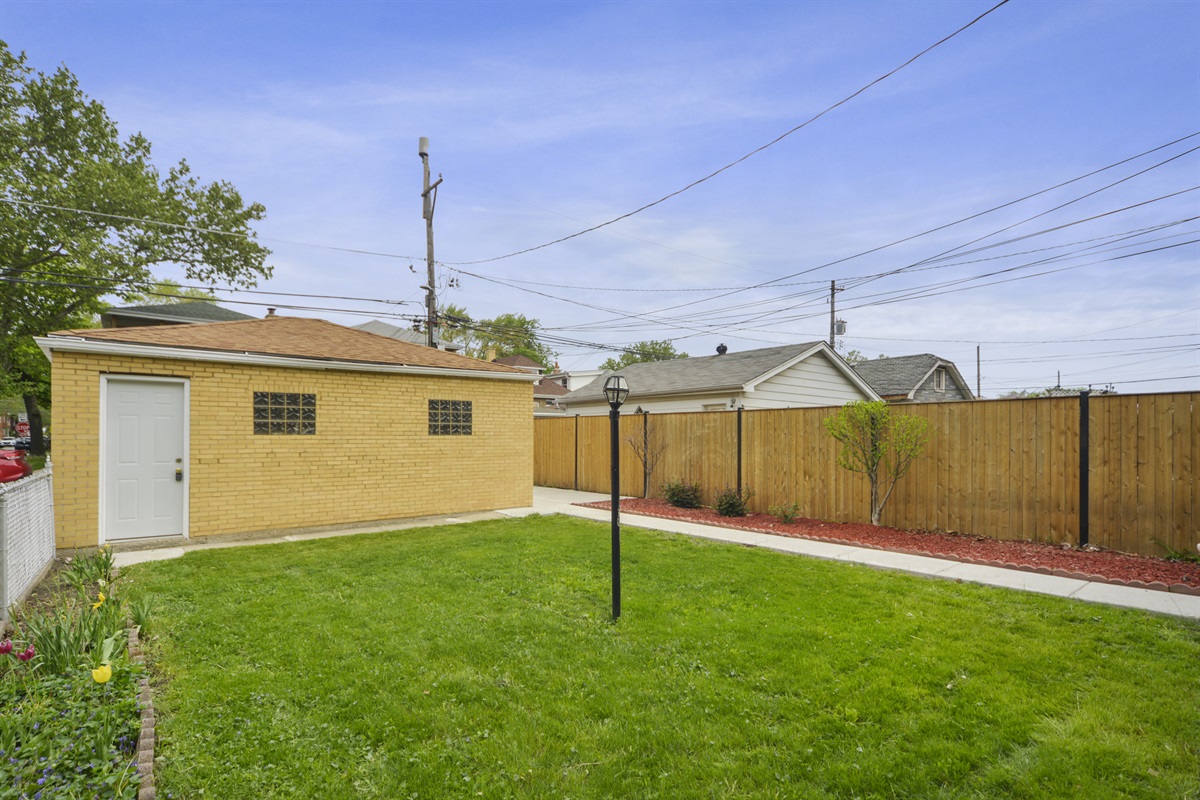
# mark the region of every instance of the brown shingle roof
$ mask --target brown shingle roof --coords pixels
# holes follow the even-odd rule
[[[543,379],[534,384],[534,391],[535,395],[552,396],[562,396],[568,393],[569,390],[564,386],[552,380]]]
[[[529,373],[515,368],[483,361],[354,329],[317,319],[272,316],[265,319],[199,324],[101,329],[68,330],[51,333],[50,337],[71,337],[100,342],[111,342],[324,360],[524,374]]]

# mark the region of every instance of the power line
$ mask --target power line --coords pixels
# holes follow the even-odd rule
[[[1129,379],[1105,381],[1114,384],[1136,384],[1167,381],[1184,380],[1195,379],[1200,378],[1200,374],[1188,375],[1152,378],[1144,379]],[[988,387],[992,391],[1017,391],[1028,388],[1029,383],[1040,383],[1037,381],[1033,381],[1021,386],[1016,386]]]
[[[657,309],[642,315],[631,315],[621,314],[611,319],[592,324],[608,324],[625,319],[640,318],[644,319],[648,316],[716,300],[735,294],[754,289],[778,285],[783,281],[881,251],[989,214],[1031,199],[1126,164],[1200,135],[1200,132],[1194,132],[1124,159],[1018,198],[936,227],[832,261],[782,276],[773,280],[737,288],[718,296]],[[1055,227],[1033,234],[979,248],[971,252],[977,252],[1045,233],[1059,230],[1070,225]],[[484,280],[499,280],[472,273],[466,273]],[[1071,223],[1077,224],[1099,218],[1104,214]],[[541,295],[567,302],[574,301],[552,295]],[[1134,205],[1108,213],[1118,213],[1132,209]],[[1157,202],[1175,195],[1167,195],[1147,202]],[[908,266],[912,268],[920,266],[923,261]],[[524,291],[521,286],[509,286]],[[444,263],[448,267],[455,266],[450,263]]]
[[[927,286],[877,294],[886,298],[843,308],[849,310],[885,305],[967,291],[1033,278],[1094,265],[1116,261],[1196,243],[1200,238],[1189,241],[1166,246],[1055,269],[1003,279],[973,286],[960,286],[942,291],[933,290],[1010,272],[1049,262],[1040,261],[983,274]],[[800,321],[818,316],[824,312],[814,312],[775,320],[775,324]]]
[[[282,292],[212,285],[176,284],[177,288],[213,292],[223,292],[257,294],[274,296],[370,302],[396,305],[415,304],[407,300],[393,300],[378,298]],[[142,287],[152,288],[164,281],[97,277],[38,269],[28,273],[33,275],[97,281],[95,288],[102,288],[99,284],[121,284],[144,294],[167,297],[179,297],[168,293],[141,291]],[[220,302],[234,302],[222,298]],[[84,284],[72,284],[81,288]]]
[[[921,286],[891,290],[860,296],[855,299],[862,300],[873,298],[889,298],[868,303],[861,303],[850,308],[862,308],[911,298],[915,299],[950,292],[929,292],[928,290],[945,288],[1001,274],[1030,268],[1041,265],[1061,262],[1081,257],[1090,251],[1099,252],[1109,252],[1152,243],[1178,237],[1168,236],[1141,242],[1122,245],[1111,248],[1097,250],[1098,244],[1077,251],[1034,261],[1024,264],[999,270]],[[1193,243],[1197,240],[1192,240],[1165,247],[1142,251],[1138,253],[1128,254],[1116,258],[1090,262],[1057,270],[1051,270],[1020,278],[1036,277],[1091,265],[1128,256],[1138,255]],[[764,319],[778,312],[771,311],[762,313],[755,317],[741,319],[738,324],[745,325]],[[774,320],[778,322],[784,322],[812,318],[816,313]],[[770,300],[744,304],[741,308],[773,302],[779,302],[785,298],[776,298]],[[815,301],[791,306],[792,310],[806,306],[811,306]],[[957,291],[963,291],[981,287],[965,287]],[[794,293],[788,298],[794,298],[803,295]],[[981,284],[985,286],[1009,281],[999,281],[992,284]],[[870,281],[863,281],[855,286],[860,286]],[[1194,231],[1180,235],[1194,235]],[[730,323],[725,328],[726,330],[734,324]],[[803,294],[816,294],[816,292],[809,292]],[[738,307],[730,307],[727,311]],[[719,313],[715,309],[712,313]],[[1137,238],[1134,236],[1126,238]]]
[[[691,301],[657,309],[637,315],[633,315],[617,312],[618,316],[591,324],[610,324],[626,319],[638,318],[645,319],[662,313],[713,301],[753,289],[771,286],[785,280],[832,266],[865,255],[870,254],[903,242],[918,238],[934,231],[943,229],[959,223],[985,214],[1044,193],[1047,189],[974,215],[894,242],[866,250],[856,254],[809,268],[769,281],[744,287],[712,297]],[[969,255],[1046,234],[1051,233],[1113,215],[1130,211],[1140,207],[1170,199],[1200,189],[1200,186],[1193,186],[1189,188],[1173,192],[1150,199],[1060,225],[1010,239],[983,246],[959,255]],[[900,272],[904,269],[923,266],[934,260],[939,259],[960,248],[955,248],[937,255],[914,263],[893,272]],[[511,286],[510,288],[526,291],[570,303],[576,302],[569,299],[532,291],[519,286]],[[761,304],[767,302],[779,302],[778,298],[756,302],[747,305]],[[501,282],[497,279],[476,275],[485,280]],[[1090,174],[1104,171],[1116,165],[1111,165]],[[1063,182],[1060,186],[1074,182],[1079,179]],[[1168,145],[1164,145],[1147,152],[1152,152]],[[721,309],[715,309],[707,313],[716,313]],[[1131,158],[1118,163],[1127,163]],[[1196,133],[1184,138],[1200,135]],[[1137,158],[1148,153],[1144,153],[1133,158]],[[740,307],[735,305],[729,309]],[[1161,162],[1158,167],[1167,162]]]
[[[1056,226],[1001,242],[993,243],[958,255],[968,255],[1061,230],[1116,214],[1128,211],[1147,205],[1165,200],[1200,189],[1198,185],[1134,204]],[[673,310],[721,298],[720,296],[706,300],[694,301],[658,310],[649,313],[660,313],[667,310]],[[786,277],[792,277],[820,269],[829,264],[809,269]],[[924,259],[908,266],[922,266],[930,263],[932,259]],[[940,258],[953,251],[946,251],[935,258]],[[907,268],[891,271],[897,274]],[[729,292],[733,294],[738,292]]]
[[[1034,215],[987,234],[943,253],[925,260],[909,267],[901,268],[895,272],[901,272],[946,258],[964,248],[1047,215],[1133,179],[1199,150],[1199,145],[1113,182]],[[877,280],[880,278],[876,277],[869,280]],[[976,250],[965,253],[980,252]],[[1190,191],[1200,187],[1193,187]]]
[[[267,307],[269,305],[278,308],[292,310],[320,311],[367,316],[384,316],[412,321],[424,319],[416,316],[388,312],[383,310],[375,311],[291,304],[271,304],[263,302],[227,299],[222,299],[222,303]],[[47,281],[7,276],[0,276],[0,282],[4,282],[14,284],[63,288],[94,289],[98,288],[94,284],[76,283],[61,281]],[[143,294],[178,299],[177,295],[159,292],[147,291]]]
[[[1010,1],[1002,1],[958,29],[910,58],[902,64],[867,84],[856,91],[772,140],[709,174],[681,188],[643,206],[604,222],[546,243],[504,255],[485,259],[461,262],[447,262],[457,266],[468,266],[499,261],[547,248],[604,228],[654,207],[707,181],[773,146],[912,64],[920,58],[974,25]]]
[[[0,197],[0,202],[98,217],[147,225],[153,225],[200,233],[208,233],[255,241],[266,241],[320,249],[401,260],[416,261],[421,259],[415,257],[383,252],[282,239],[211,228],[181,224],[152,219],[127,216],[37,202]]]
[[[1005,242],[999,242],[977,248],[974,252],[990,249],[1009,243],[1042,235],[1164,200],[1188,192],[1198,190],[1200,186],[1151,199],[1068,223],[1021,236]],[[885,298],[905,292],[912,293],[949,286],[972,280],[976,280],[1016,269],[1022,269],[1075,256],[1065,254],[1055,258],[1038,260],[1021,266],[977,275],[952,281],[927,284],[923,286],[892,290],[867,296]],[[708,311],[703,315],[712,320],[714,315],[771,303],[778,303],[809,295],[823,300],[825,294],[823,289],[816,289],[805,292],[791,294]],[[671,326],[677,317],[662,318],[653,316],[664,310],[671,310],[696,304],[692,302],[638,315],[623,314],[614,319],[590,323],[584,326],[572,326],[578,329],[593,328],[603,325],[611,329],[614,323],[624,319],[637,318],[655,322],[662,325]],[[707,324],[706,329],[710,334],[729,330],[739,325],[743,326],[781,312],[783,309],[762,314],[755,317],[743,318],[736,323],[716,324]],[[816,313],[798,315],[774,320],[775,324],[812,318]],[[691,325],[681,327],[699,332],[695,326],[700,323],[701,317],[693,315],[687,318]],[[570,303],[577,303],[571,299],[540,292],[533,293]],[[850,308],[861,308],[885,303],[884,299],[869,303],[861,303]],[[787,310],[792,310],[813,304],[815,300],[805,304],[793,305]],[[520,287],[511,287],[526,291],[533,291]],[[484,278],[488,280],[504,283],[496,279]],[[1040,276],[1054,271],[1039,273]],[[1088,250],[1095,248],[1084,248]]]
[[[912,265],[907,271],[914,272],[942,269],[1007,258],[1092,243],[1134,236],[1156,231],[1197,220],[1199,215],[1167,223],[1066,243],[973,260],[931,264],[924,266]],[[571,284],[563,284],[507,278],[508,283],[521,285],[594,292],[639,293],[723,292],[749,288],[769,288],[765,286],[757,287],[736,286],[651,288],[619,286],[587,286]],[[826,286],[829,280],[816,280],[778,283],[772,284],[770,288],[797,286]],[[863,281],[867,279],[891,275],[892,271],[856,276],[846,276],[835,278],[839,282]],[[487,281],[492,277],[452,267],[444,262],[437,262],[449,271]]]
[[[988,340],[966,339],[933,339],[923,338],[909,339],[894,337],[874,337],[852,336],[846,337],[856,340],[896,342],[902,341],[920,342],[1003,345],[1060,344],[1085,343],[1117,341],[1135,341],[1193,337],[1200,336],[1200,332],[1186,334],[1171,334],[1136,337],[1123,337],[1076,339],[1026,340]]]
[[[825,268],[865,255],[872,253],[936,232],[1004,208],[1079,181],[1132,161],[1200,135],[1200,131],[1177,138],[1172,141],[1106,166],[1039,191],[994,207],[963,218],[896,241],[831,262],[777,278],[766,282],[740,287],[730,287],[728,291],[731,294],[758,288],[764,288],[770,286],[802,285],[803,282],[795,284],[781,283],[788,278]],[[112,219],[131,222],[147,225],[155,225],[196,232],[208,233],[252,240],[256,240],[269,241],[294,245],[328,250],[338,252],[342,252],[411,261],[419,260],[417,257],[363,249],[296,241],[283,239],[272,237],[258,237],[255,233],[247,234],[197,226],[186,225],[158,220],[105,213],[84,209],[75,208],[31,201],[17,200],[12,198],[0,197],[0,201],[8,202],[12,204],[60,211]],[[1165,161],[1141,171],[1133,176],[1128,176],[1131,178],[1163,165],[1177,158],[1192,152],[1198,148],[1193,149],[1173,157]],[[708,298],[708,299],[657,310],[658,311],[647,313],[654,314],[664,311],[671,310],[700,302],[719,299],[719,297]],[[452,268],[457,264],[464,264],[484,263],[482,262],[437,262],[445,267]],[[604,287],[578,287],[578,289],[592,291],[617,291],[612,289],[607,289]],[[454,270],[484,280],[493,280],[485,276],[460,270]],[[915,264],[910,265],[904,269],[916,271],[925,262],[918,262]],[[552,284],[540,284],[533,282],[526,282],[532,285],[545,285],[555,288],[576,288],[574,287],[562,286],[556,287]],[[992,247],[1020,240],[1027,237],[1019,237],[1019,238],[988,246]],[[879,273],[876,275],[862,276],[864,279],[880,277],[890,273]],[[336,299],[361,299],[359,298],[341,298],[334,296],[310,295],[313,297],[332,297]],[[1130,178],[1126,178],[1103,188],[1108,188]],[[372,302],[377,302],[377,300],[370,298],[361,298],[362,300]],[[672,291],[705,291],[701,289],[689,290],[682,290],[669,290]],[[238,290],[230,288],[223,288],[222,291],[238,291]],[[570,302],[564,298],[555,298],[550,295],[544,295],[554,299],[558,299]],[[989,13],[1005,3],[1001,3],[986,13]],[[727,291],[723,288],[717,288],[712,291]],[[610,313],[619,313],[614,310],[602,309],[596,309],[610,311]],[[1127,210],[1133,207],[1128,207],[1111,213]],[[939,257],[932,257],[926,261],[933,261]],[[1079,222],[1089,221],[1095,217],[1082,220]],[[1052,228],[1047,231],[1054,231],[1062,228]],[[520,289],[520,286],[510,286],[510,288]],[[527,283],[520,281],[513,281],[513,283]],[[211,287],[194,287],[197,288],[207,289]],[[853,280],[853,278],[845,278],[841,280]],[[637,290],[640,291],[656,291],[654,290]],[[1096,192],[1090,192],[1086,197]],[[975,20],[981,19],[985,14]],[[306,296],[304,295],[293,295],[296,296]],[[996,234],[994,232],[988,236]],[[980,252],[978,250],[970,252]],[[763,147],[771,146],[769,144]],[[1165,197],[1173,196],[1172,194]]]
[[[726,260],[700,254],[669,245],[636,236],[617,230],[612,230],[605,233],[635,241],[655,247],[689,256],[706,261],[753,272],[761,272],[765,274],[772,274],[768,271],[751,267]],[[456,182],[460,182],[470,186],[472,185],[543,212],[553,214],[577,222],[583,222],[580,219],[556,210],[543,207],[525,200],[519,199],[461,177],[456,177]],[[446,266],[442,261],[437,263]]]
[[[1058,354],[1004,358],[989,358],[983,359],[983,363],[988,364],[1016,363],[1028,363],[1041,361],[1093,359],[1136,354],[1179,354],[1196,351],[1197,347],[1192,344],[1178,344],[1153,347],[1103,351],[1072,354]]]

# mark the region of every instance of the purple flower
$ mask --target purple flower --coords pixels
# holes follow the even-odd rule
[[[30,644],[24,652],[17,654],[17,658],[22,661],[26,662],[32,659],[35,655],[35,648]]]
[[[7,639],[0,641],[0,655],[8,654],[12,651],[13,647],[11,640]]]

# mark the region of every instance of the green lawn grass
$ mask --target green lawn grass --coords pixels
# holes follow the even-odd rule
[[[623,534],[623,617],[610,623],[608,526],[565,517],[538,517],[275,545],[192,552],[182,559],[131,567],[129,592],[155,597],[153,666],[159,676],[159,796],[235,798],[1037,798],[1200,798],[1200,626],[1192,622],[1017,592],[926,579],[627,528]]]

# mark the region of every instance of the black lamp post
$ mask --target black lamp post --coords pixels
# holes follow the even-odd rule
[[[621,614],[620,587],[620,543],[619,520],[619,484],[620,480],[619,461],[619,409],[629,394],[628,383],[622,375],[613,375],[606,380],[604,390],[605,396],[610,405],[611,473],[611,520],[612,552],[612,617],[615,622]]]

